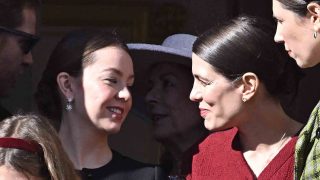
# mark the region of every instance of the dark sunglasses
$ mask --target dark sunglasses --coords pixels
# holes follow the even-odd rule
[[[22,38],[23,39],[19,40],[20,47],[24,54],[28,54],[39,40],[39,37],[25,32],[13,29],[8,28],[6,27],[0,26],[0,31],[2,31],[18,36]]]

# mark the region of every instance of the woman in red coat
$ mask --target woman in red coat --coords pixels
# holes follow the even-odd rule
[[[302,125],[288,116],[283,109],[280,103],[281,98],[296,92],[299,70],[297,65],[283,56],[273,41],[273,34],[275,29],[263,20],[250,17],[239,17],[219,27],[211,29],[200,36],[193,45],[192,66],[192,71],[195,81],[190,95],[190,99],[199,103],[200,114],[204,119],[204,124],[207,129],[214,131],[199,147],[199,153],[193,156],[192,173],[187,177],[191,179],[293,179],[294,149],[298,133]]]

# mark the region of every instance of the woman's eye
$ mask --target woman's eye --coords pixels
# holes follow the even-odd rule
[[[275,18],[275,22],[281,24],[283,23],[283,20],[278,20],[280,19]]]
[[[206,86],[214,84],[216,82],[214,80],[209,82],[207,81],[205,81],[199,80],[200,84],[204,87],[206,87]]]
[[[205,86],[207,84],[203,81],[199,80],[197,81],[203,86]]]
[[[210,84],[210,83],[203,81],[199,80],[200,84],[205,87],[206,86]]]
[[[174,86],[174,82],[173,84],[170,80],[164,80],[163,83],[163,87],[165,88],[169,87],[173,87]]]
[[[104,81],[110,84],[116,84],[117,83],[117,79],[107,78],[108,79],[104,79]]]

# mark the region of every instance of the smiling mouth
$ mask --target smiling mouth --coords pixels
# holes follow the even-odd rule
[[[117,114],[118,115],[122,115],[124,111],[122,108],[114,107],[108,107],[107,109],[111,112]]]

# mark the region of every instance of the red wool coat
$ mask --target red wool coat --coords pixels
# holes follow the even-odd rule
[[[191,174],[186,178],[189,180],[228,180],[232,179],[243,180],[251,180],[255,179],[262,180],[293,180],[294,160],[294,149],[297,139],[295,135],[281,150],[261,173],[257,179],[251,170],[243,156],[242,152],[240,150],[240,146],[236,128],[228,130],[214,133],[207,137],[199,146],[199,152],[193,156],[192,170]]]

